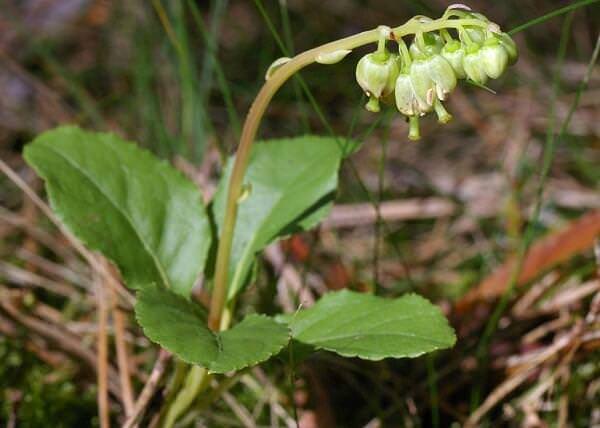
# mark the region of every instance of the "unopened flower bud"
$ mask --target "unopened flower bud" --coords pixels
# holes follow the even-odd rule
[[[465,53],[461,43],[457,40],[453,40],[445,45],[440,54],[446,59],[453,69],[457,79],[463,79],[466,77],[463,65],[463,61]]]
[[[489,38],[479,52],[482,67],[488,77],[495,79],[501,76],[507,67],[508,61],[508,54],[501,44],[494,38]]]
[[[483,67],[479,46],[473,45],[468,48],[468,52],[464,55],[463,64],[464,70],[467,77],[476,84],[483,85],[487,82],[488,76],[485,71]]]
[[[398,56],[393,54],[376,52],[364,56],[359,62],[356,69],[356,79],[360,86],[370,99],[366,107],[370,111],[379,112],[379,99],[393,93],[396,79],[399,73]]]
[[[452,67],[441,55],[435,55],[423,60],[416,60],[411,64],[410,74],[415,91],[420,100],[424,100],[429,107],[432,107],[436,98],[442,100],[446,99],[446,96],[456,87],[456,76]]]

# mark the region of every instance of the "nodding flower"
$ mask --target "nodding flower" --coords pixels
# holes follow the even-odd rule
[[[502,75],[507,68],[509,57],[507,52],[498,40],[491,36],[484,44],[480,51],[480,55],[483,68],[489,78],[496,79]]]
[[[426,102],[426,103],[432,109],[435,99],[445,100],[448,94],[456,87],[457,81],[455,73],[449,62],[442,56],[437,53],[426,58],[413,61],[410,70],[410,75],[416,92],[418,97]]]
[[[463,67],[467,78],[475,83],[480,85],[484,85],[488,81],[488,76],[483,67],[483,63],[481,54],[481,50],[479,46],[474,44],[467,48],[467,52],[463,59]]]
[[[366,55],[359,61],[356,71],[356,79],[369,98],[366,108],[374,113],[380,110],[380,100],[387,101],[393,98],[399,112],[407,117],[409,124],[409,138],[415,140],[420,139],[419,118],[434,110],[440,123],[447,123],[452,117],[446,110],[443,103],[455,88],[459,79],[468,79],[477,84],[484,85],[490,79],[495,79],[501,76],[509,65],[514,64],[518,57],[516,44],[508,34],[501,31],[498,25],[488,20],[484,15],[471,11],[461,5],[455,5],[448,8],[442,20],[449,24],[440,26],[438,31],[423,31],[417,29],[409,49],[402,38],[390,33],[388,27],[380,27],[380,36],[377,51]],[[388,52],[386,44],[390,39],[398,43],[399,55]],[[410,20],[421,27],[433,22],[429,17],[420,17]],[[465,26],[459,20],[465,18]],[[479,21],[479,26],[473,20]],[[455,38],[451,32],[459,37]]]
[[[465,53],[464,49],[462,45],[459,41],[455,40],[451,40],[442,48],[441,54],[449,63],[453,69],[457,79],[464,79],[466,76],[465,71],[463,66],[463,62]]]
[[[395,81],[399,73],[398,56],[394,54],[387,53],[385,57],[376,52],[364,56],[359,62],[356,71],[356,78],[358,83],[370,99],[366,106],[369,111],[376,112],[380,111],[379,100],[394,92]]]
[[[368,111],[375,112],[380,112],[379,100],[393,93],[396,79],[400,71],[399,56],[391,53],[386,49],[386,40],[389,35],[389,28],[385,27],[380,27],[380,38],[377,51],[366,55],[360,59],[357,65],[356,72],[356,80],[365,93],[369,97],[369,101],[365,106]]]

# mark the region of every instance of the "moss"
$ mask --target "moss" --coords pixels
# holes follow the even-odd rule
[[[16,419],[19,428],[38,427],[83,427],[98,426],[95,401],[95,395],[93,389],[77,384],[74,378],[74,373],[53,369],[24,348],[23,343],[18,340],[4,338],[0,337],[0,426],[5,426],[11,418]]]

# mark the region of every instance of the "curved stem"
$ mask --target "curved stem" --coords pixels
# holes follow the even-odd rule
[[[230,180],[224,220],[217,252],[215,280],[208,321],[209,328],[217,332],[220,328],[221,318],[227,297],[227,292],[229,265],[233,237],[237,213],[238,199],[242,189],[243,181],[251,150],[261,120],[269,103],[279,88],[294,74],[301,69],[315,62],[317,56],[328,54],[345,49],[349,50],[378,41],[380,32],[377,28],[326,44],[299,54],[278,69],[262,87],[251,107],[245,121]],[[455,28],[461,25],[467,25],[484,27],[488,25],[476,19],[439,19],[430,22],[422,23],[410,21],[403,25],[393,29],[390,35],[390,39],[397,40],[409,34],[413,34],[418,31],[434,31],[444,28]]]

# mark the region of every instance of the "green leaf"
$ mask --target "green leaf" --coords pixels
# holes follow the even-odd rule
[[[215,334],[206,325],[206,312],[198,305],[168,290],[151,287],[146,287],[137,293],[137,300],[135,308],[136,316],[147,337],[173,353],[186,362],[203,366],[213,373],[223,373],[241,369],[264,361],[280,351],[289,341],[290,333],[287,327],[264,315],[250,315],[231,329]]]
[[[453,346],[456,340],[454,332],[438,307],[418,295],[412,294],[395,299],[386,299],[371,295],[342,290],[343,291],[328,293],[309,309],[300,311],[290,318],[280,320],[289,323],[294,340],[345,356],[374,360],[389,358],[416,357],[425,353]]]
[[[245,177],[245,184],[249,190],[247,197],[239,203],[230,264],[228,298],[235,296],[243,287],[256,254],[279,236],[300,229],[314,227],[329,211],[333,193],[337,186],[337,176],[340,162],[344,154],[344,140],[312,136],[258,142],[253,148]],[[220,231],[224,216],[228,185],[234,159],[230,159],[215,196],[214,211],[216,221]],[[356,145],[348,145],[353,150]]]
[[[24,157],[45,181],[50,204],[60,220],[81,240],[89,247],[102,253],[117,264],[127,285],[135,289],[150,283],[161,284],[183,295],[188,295],[205,262],[211,239],[209,224],[199,191],[191,182],[165,162],[157,159],[148,152],[111,134],[87,132],[71,125],[43,133],[24,149]]]

